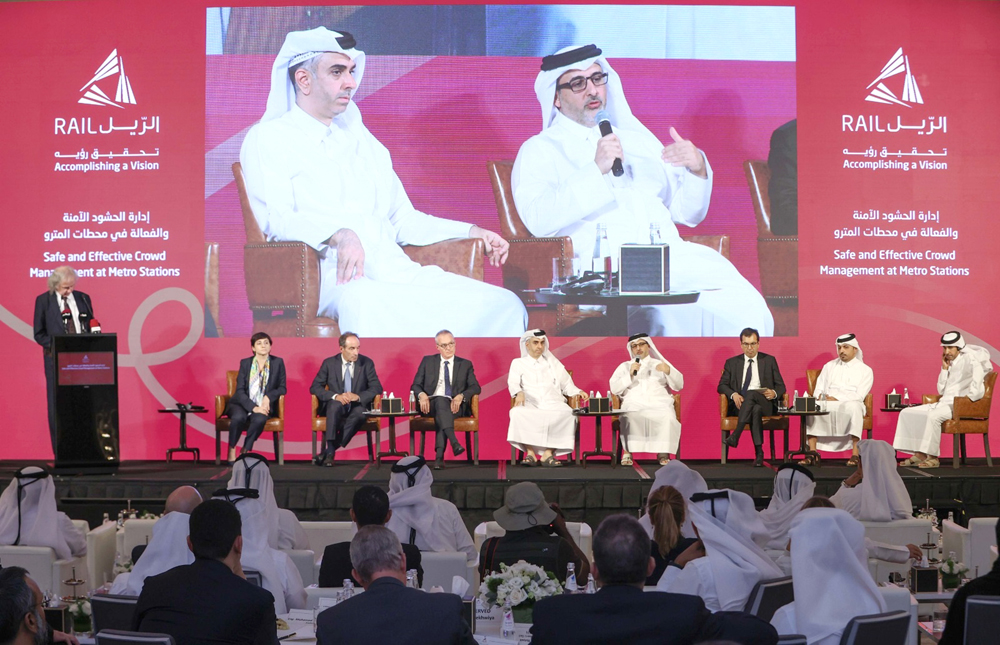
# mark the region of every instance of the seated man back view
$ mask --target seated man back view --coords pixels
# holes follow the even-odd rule
[[[611,515],[601,523],[594,535],[594,575],[600,588],[597,593],[553,596],[539,601],[533,611],[532,643],[579,643],[680,644],[723,641],[744,644],[777,643],[777,632],[762,620],[741,612],[710,613],[700,597],[690,595],[652,592],[644,593],[643,586],[654,565],[646,532],[637,520],[625,515]]]
[[[350,515],[359,531],[367,525],[384,526],[392,516],[388,495],[381,489],[375,486],[369,485],[359,488],[354,494]],[[351,579],[356,586],[361,582],[354,576],[350,553],[351,542],[342,542],[326,546],[324,551],[318,581],[319,587],[340,587],[345,579]],[[422,585],[423,571],[421,565],[421,556],[418,546],[403,543],[403,549],[406,560],[406,570],[416,569],[418,574],[418,583]]]
[[[243,546],[241,515],[234,505],[224,500],[207,500],[191,512],[188,544],[195,557],[194,563],[176,567],[162,574],[147,578],[137,604],[133,624],[133,631],[165,633],[173,637],[177,645],[201,645],[217,643],[260,645],[277,643],[274,598],[271,593],[245,580],[240,561]]]
[[[392,531],[382,526],[367,526],[361,528],[350,544],[350,555],[354,573],[365,589],[365,593],[355,596],[319,614],[316,636],[319,645],[390,643],[397,645],[443,645],[476,643],[462,614],[462,599],[457,595],[448,593],[430,594],[406,587],[406,562],[400,542]],[[380,615],[390,620],[379,620]]]

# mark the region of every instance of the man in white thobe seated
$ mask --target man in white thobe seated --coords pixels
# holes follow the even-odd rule
[[[873,386],[873,370],[863,362],[863,353],[854,333],[836,338],[836,349],[838,356],[824,365],[817,379],[813,394],[820,401],[824,410],[829,410],[830,415],[810,417],[806,421],[806,431],[809,450],[814,451],[818,450],[838,452],[852,448],[852,456],[846,464],[855,467],[858,463],[858,442],[862,436],[865,411],[865,399]],[[807,465],[816,465],[813,455],[808,455],[800,463]]]
[[[188,565],[194,562],[195,558],[188,545],[190,513],[203,501],[198,490],[190,486],[183,486],[176,489],[167,497],[163,516],[154,523],[152,537],[130,572],[123,572],[115,577],[110,593],[124,595],[139,596],[147,578],[167,571],[177,566]]]
[[[423,456],[409,456],[398,461],[392,466],[388,494],[391,516],[385,526],[396,534],[402,544],[412,544],[421,551],[444,552],[465,552],[470,567],[478,564],[478,553],[473,540],[456,506],[449,501],[433,497],[430,491],[434,478]]]
[[[233,463],[231,477],[226,488],[247,488],[256,489],[264,505],[267,516],[268,536],[268,545],[272,548],[280,550],[306,550],[311,548],[308,537],[293,511],[278,507],[274,495],[274,483],[269,471],[269,463],[266,457],[257,453],[243,453]]]
[[[611,392],[622,398],[621,408],[622,440],[623,450],[621,465],[632,465],[632,452],[656,453],[661,466],[669,461],[669,454],[676,454],[679,444],[681,425],[675,414],[673,397],[670,391],[677,392],[683,388],[683,374],[662,356],[647,333],[639,333],[630,337],[627,344],[630,360],[619,365],[609,380]]]
[[[0,497],[0,545],[13,545],[47,547],[53,550],[57,559],[66,560],[87,555],[86,532],[77,527],[66,514],[58,511],[54,483],[48,471],[35,465],[19,469]]]
[[[943,352],[941,368],[937,381],[937,390],[940,396],[937,402],[903,409],[899,414],[893,446],[898,451],[912,453],[912,456],[900,463],[901,466],[916,466],[920,468],[935,468],[939,466],[940,447],[942,424],[953,417],[953,404],[956,397],[967,396],[975,402],[985,395],[984,374],[992,368],[988,350],[978,346],[966,344],[960,332],[950,330],[941,337]]]
[[[268,241],[302,241],[320,253],[321,281],[317,315],[337,318],[341,329],[351,329],[367,337],[400,337],[433,336],[445,318],[456,334],[473,337],[517,336],[525,330],[526,310],[518,297],[508,290],[411,261],[398,245],[425,245],[453,238],[483,238],[491,264],[498,267],[506,260],[509,244],[495,233],[464,223],[430,216],[414,208],[392,166],[389,152],[363,124],[360,110],[352,98],[362,80],[366,61],[351,35],[321,28],[288,33],[274,63],[266,110],[259,123],[250,129],[239,154],[254,215]]]
[[[768,540],[764,547],[768,550],[785,551],[788,541],[788,532],[792,521],[802,508],[805,503],[815,495],[815,483],[813,474],[807,469],[795,463],[785,463],[780,465],[774,479],[772,495],[766,508],[758,513],[768,533]]]
[[[565,367],[549,350],[549,341],[544,331],[536,329],[525,332],[520,341],[520,357],[512,361],[508,377],[508,389],[514,400],[509,415],[508,443],[525,453],[524,466],[563,466],[555,457],[571,453],[575,443],[575,419],[565,397],[579,396],[584,406],[589,400],[589,396],[575,385]]]
[[[701,596],[710,611],[742,611],[755,584],[762,580],[782,577],[782,573],[759,545],[767,541],[767,534],[750,497],[744,493],[731,490],[711,490],[693,495],[686,507],[699,540],[669,564],[657,584],[657,590]]]
[[[859,457],[856,471],[842,482],[842,487],[829,499],[836,507],[848,512],[858,520],[887,522],[893,520],[911,518],[913,506],[910,496],[898,472],[894,449],[887,442],[879,440],[864,440],[859,443]]]
[[[705,246],[680,240],[677,224],[694,227],[706,218],[712,189],[712,170],[703,152],[671,127],[666,147],[631,112],[619,77],[595,45],[565,49],[544,59],[534,87],[542,112],[542,131],[522,144],[512,171],[512,191],[517,209],[528,230],[535,236],[570,236],[579,255],[588,262],[601,226],[606,227],[613,270],[617,270],[618,248],[624,244],[666,243],[670,248],[670,288],[675,291],[702,290],[698,302],[684,305],[629,307],[628,328],[660,336],[736,336],[746,325],[760,329],[765,336],[773,335],[773,318],[761,294],[725,257]],[[602,137],[597,114],[604,111],[614,132]]]

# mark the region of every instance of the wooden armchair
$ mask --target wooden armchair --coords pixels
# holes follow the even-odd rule
[[[623,452],[623,446],[621,442],[621,421],[618,415],[612,418],[612,432],[613,444],[619,463]],[[676,420],[681,423],[681,392],[671,392],[673,399],[673,404]],[[621,399],[618,395],[612,394],[611,404],[613,409],[620,409],[621,405]],[[680,444],[674,457],[676,459],[680,459]]]
[[[863,418],[863,430],[867,431],[866,436],[867,439],[872,439],[873,418],[873,396],[870,391],[864,399],[865,410],[865,414]],[[821,370],[814,369],[806,370],[807,380],[807,392],[811,394],[815,393],[815,387]]]
[[[997,376],[997,371],[991,371],[984,377],[985,395],[975,403],[965,396],[955,398],[953,405],[953,417],[942,424],[942,433],[953,435],[953,468],[959,468],[960,454],[962,464],[966,463],[966,448],[965,435],[970,434],[982,434],[985,454],[989,468],[993,466],[990,450],[988,434],[989,418],[993,391]],[[934,403],[940,399],[940,395],[923,395],[923,403]]]
[[[380,445],[380,434],[381,426],[379,418],[369,417],[358,431],[366,433],[369,461],[375,461],[375,456]],[[326,417],[318,414],[320,402],[315,394],[311,395],[312,458],[315,459],[318,454],[317,449],[317,436],[326,434]],[[370,409],[381,409],[382,395],[376,395]],[[375,433],[375,447],[373,451],[372,433]],[[324,386],[325,391],[330,389]]]
[[[762,426],[765,433],[770,433],[770,457],[771,461],[776,461],[775,448],[775,440],[774,433],[778,431],[784,433],[783,450],[783,458],[789,451],[789,420],[787,416],[777,415],[775,416],[762,416]],[[729,446],[724,442],[737,428],[738,416],[728,416],[729,397],[720,393],[720,418],[722,446],[721,463],[726,465],[728,457]],[[788,408],[789,396],[787,392],[783,395],[784,406]]]
[[[770,170],[766,161],[746,160],[743,165],[756,217],[758,233],[757,247],[762,294],[775,320],[775,336],[794,336],[798,334],[798,240],[796,235],[774,235],[770,228],[770,202],[768,190],[770,175]]]
[[[205,307],[206,315],[210,316],[216,328],[217,337],[224,337],[223,329],[221,325],[219,301],[220,292],[219,283],[219,244],[215,242],[205,242]]]
[[[477,393],[470,398],[471,417],[456,417],[454,427],[455,433],[465,433],[466,455],[467,460],[479,466],[479,402],[480,398]],[[411,439],[411,454],[423,455],[425,450],[426,433],[436,433],[436,425],[433,417],[422,417],[418,416],[411,418],[409,428]],[[420,452],[415,452],[413,448],[415,433],[420,433]]]
[[[511,183],[512,161],[487,161],[487,167],[495,199],[502,236],[511,244],[508,259],[503,268],[504,287],[521,296],[524,301],[529,315],[529,328],[554,329],[557,335],[584,319],[601,316],[599,312],[581,312],[576,305],[542,305],[530,294],[523,294],[524,290],[536,289],[550,286],[552,282],[552,259],[560,259],[560,276],[572,275],[572,261],[574,254],[571,238],[567,236],[542,238],[535,237],[529,232],[518,213],[514,202]],[[681,236],[686,241],[702,244],[717,251],[725,257],[729,258],[729,236]]]
[[[223,431],[228,434],[230,422],[229,418],[224,416],[226,408],[236,389],[238,371],[232,370],[226,372],[227,386],[227,394],[215,396],[215,464],[220,464],[221,458],[221,438]],[[284,465],[284,452],[283,439],[285,412],[285,395],[278,397],[278,416],[270,418],[266,421],[263,432],[271,432],[273,437],[275,455],[279,465]]]
[[[250,204],[240,162],[235,162],[232,169],[240,199],[246,235],[244,250],[244,273],[249,305],[253,315],[253,332],[263,331],[277,337],[313,337],[336,338],[342,333],[335,319],[317,316],[321,280],[319,256],[315,250],[302,242],[268,242],[258,224]],[[485,243],[478,238],[448,240],[425,246],[404,246],[403,250],[414,261],[424,265],[436,265],[447,271],[479,280],[483,279],[483,270]]]

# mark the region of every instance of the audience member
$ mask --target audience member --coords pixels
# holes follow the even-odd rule
[[[240,531],[242,523],[239,511],[231,503],[221,500],[207,500],[191,512],[188,545],[196,558],[192,564],[179,566],[159,575],[147,578],[136,607],[133,623],[133,631],[164,633],[172,636],[177,645],[244,644],[251,645],[277,644],[275,599],[270,592],[246,581],[241,564],[244,541]]]
[[[57,511],[54,483],[47,470],[33,465],[19,469],[0,498],[0,545],[13,545],[51,547],[59,560],[86,555],[86,536],[84,531],[76,527],[65,513]]]
[[[811,508],[802,511],[793,519],[789,531],[794,595],[795,601],[779,609],[771,621],[780,634],[805,634],[810,645],[836,645],[841,642],[841,635],[848,622],[856,616],[887,612],[885,602],[869,572],[867,551],[864,538],[864,527],[847,513],[839,509]]]
[[[433,497],[430,490],[435,479],[422,456],[408,456],[393,465],[390,478],[388,499],[392,514],[386,525],[405,544],[410,544],[424,551],[443,552],[464,552],[469,563],[477,563],[478,555],[473,540],[456,506],[449,501]]]
[[[43,602],[43,594],[35,581],[28,576],[28,572],[20,567],[0,568],[0,645],[47,645],[51,643],[68,643],[72,645],[80,645],[75,636],[58,631],[53,631],[46,621],[42,608]]]
[[[886,442],[879,440],[862,440],[859,444],[859,459],[856,472],[843,482],[842,488],[830,498],[835,506],[848,512],[856,519],[863,521],[887,521],[912,517],[912,505],[909,494],[897,470],[894,448]]]
[[[766,538],[766,532],[750,497],[746,494],[730,490],[711,490],[692,497],[688,510],[699,540],[670,564],[657,584],[660,590],[701,596],[708,608],[713,611],[742,610],[755,584],[762,580],[782,577],[782,572],[759,546]]]
[[[269,461],[262,455],[250,452],[244,452],[233,463],[232,474],[227,487],[231,489],[236,488],[250,488],[258,490],[261,500],[264,504],[268,521],[268,543],[271,548],[282,550],[303,549],[310,549],[308,537],[294,513],[290,510],[278,508],[274,494],[274,484],[269,469]]]
[[[648,585],[655,586],[669,563],[674,560],[698,539],[682,537],[681,528],[686,520],[686,501],[680,492],[672,486],[666,486],[656,490],[647,500],[647,516],[652,523],[653,533],[651,540],[651,552],[655,565],[654,570],[647,580]]]
[[[167,498],[164,515],[154,524],[152,538],[143,552],[141,560],[135,562],[131,571],[119,574],[115,579],[110,592],[114,594],[137,596],[141,593],[145,580],[149,577],[158,575],[180,565],[188,565],[194,562],[195,557],[187,545],[190,515],[196,507],[202,503],[202,497],[196,489],[190,486],[183,486],[174,490]]]
[[[493,537],[486,540],[481,548],[479,572],[481,577],[500,570],[500,564],[513,564],[521,560],[540,567],[562,579],[567,570],[567,564],[574,562],[577,580],[586,581],[589,574],[589,560],[568,532],[562,513],[555,504],[548,504],[538,486],[531,482],[522,482],[509,487],[505,494],[505,505],[494,512],[495,521],[507,532],[501,537]]]
[[[366,526],[384,526],[391,518],[393,513],[390,507],[389,498],[385,492],[376,486],[366,485],[357,489],[353,497],[350,513],[351,518],[359,530]],[[341,542],[325,547],[318,582],[319,587],[340,587],[345,579],[351,579],[356,586],[361,583],[353,575],[350,553],[351,542]],[[406,570],[416,569],[418,573],[418,581],[421,586],[423,574],[420,551],[417,546],[405,542],[402,546],[406,560]]]
[[[966,604],[968,598],[975,595],[1000,596],[1000,559],[996,559],[989,572],[965,584],[957,590],[950,604],[945,630],[938,645],[962,645],[966,642],[965,638]],[[996,523],[996,543],[1000,545],[1000,522]]]
[[[680,492],[686,503],[694,494],[707,491],[708,487],[701,474],[691,469],[679,460],[674,460],[659,468],[654,475],[654,480],[647,499],[647,508],[649,499],[659,488],[670,485]],[[647,513],[638,519],[649,536],[653,538],[653,528]],[[695,535],[688,516],[681,528],[681,536],[686,537],[695,537]]]
[[[777,632],[765,622],[751,615],[735,612],[711,613],[700,598],[691,595],[664,593],[643,593],[643,584],[655,566],[646,546],[648,538],[638,521],[625,515],[612,515],[602,521],[594,535],[594,575],[599,587],[597,594],[580,594],[555,596],[537,601],[533,611],[532,644],[544,645],[550,643],[599,644],[612,643],[678,645],[716,639],[745,644],[772,644],[777,642]]]
[[[381,643],[397,645],[472,645],[476,642],[464,617],[461,597],[448,593],[425,593],[405,586],[407,566],[400,542],[392,531],[382,526],[370,525],[359,529],[350,546],[350,554],[355,576],[366,590],[319,614],[316,636],[319,645],[339,645]]]
[[[788,530],[793,519],[798,513],[805,502],[815,495],[815,483],[813,474],[807,469],[797,464],[786,462],[779,467],[774,479],[773,492],[767,508],[758,513],[768,533],[768,541],[765,546],[769,549],[785,550],[788,540]]]

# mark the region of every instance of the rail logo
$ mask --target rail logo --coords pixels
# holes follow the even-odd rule
[[[90,355],[85,354],[83,357],[82,362],[85,364],[89,364],[90,361],[89,356]]]
[[[84,94],[79,98],[78,103],[90,105],[116,107],[122,110],[126,104],[137,104],[129,79],[124,70],[123,58],[119,56],[116,48],[111,53],[98,68],[92,79],[85,83],[80,90]],[[117,75],[117,85],[114,101],[96,84],[106,78]]]
[[[911,70],[908,56],[904,55],[902,46],[900,47],[881,70],[877,77],[867,88],[870,92],[865,100],[878,103],[899,105],[909,108],[914,104],[923,104],[923,100]],[[901,98],[896,95],[883,81],[900,74],[904,74],[901,91]],[[895,81],[894,86],[899,84]]]

